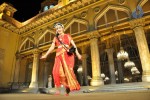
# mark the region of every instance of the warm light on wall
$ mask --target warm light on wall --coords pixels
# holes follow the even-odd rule
[[[9,10],[8,12],[7,10],[6,15],[11,16],[11,12]]]
[[[0,14],[0,19],[2,19],[3,13]]]

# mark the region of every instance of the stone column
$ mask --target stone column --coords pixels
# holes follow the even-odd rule
[[[106,49],[105,52],[107,52],[108,58],[109,68],[110,76],[111,84],[115,84],[116,82],[115,73],[114,62],[113,55],[114,49],[112,48],[108,48],[110,49]]]
[[[117,66],[118,72],[118,82],[120,83],[124,83],[124,79],[123,66],[121,65],[123,65],[121,60],[117,60],[117,62],[118,68]]]
[[[140,18],[142,19],[135,19],[131,21],[130,20],[130,24],[132,28],[134,31],[137,44],[138,48],[141,61],[143,71],[142,76],[142,81],[145,82],[150,82],[150,55],[148,46],[144,30],[143,28],[144,24],[144,19]]]
[[[29,86],[29,88],[38,88],[38,74],[39,60],[39,53],[40,53],[38,49],[34,49],[33,52],[33,57],[34,55],[33,62],[32,73],[31,82]]]
[[[19,74],[21,63],[21,56],[18,52],[16,55],[16,62],[15,69],[14,78],[14,82],[18,82],[19,80]]]
[[[87,54],[83,53],[82,54],[82,61],[83,73],[83,85],[86,86],[88,85],[87,72],[87,59],[86,61],[87,57]]]
[[[48,67],[50,67],[50,63],[47,61],[45,62],[44,63],[44,87],[46,88],[48,85]]]
[[[91,55],[92,65],[92,76],[91,85],[94,86],[99,86],[104,84],[104,83],[101,77],[100,78],[101,73],[100,64],[100,59],[99,55],[98,42],[97,35],[96,37],[95,33],[94,33],[89,36],[91,36],[90,39]]]

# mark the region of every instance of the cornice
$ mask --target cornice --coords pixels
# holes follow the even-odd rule
[[[105,2],[107,1],[93,0],[79,0],[75,1],[61,8],[54,10],[49,10],[45,12],[43,12],[30,19],[26,21],[21,23],[16,21],[15,19],[12,19],[5,23],[6,25],[9,24],[9,25],[15,27],[12,29],[8,27],[4,27],[12,31],[17,30],[16,32],[19,34],[21,34],[25,33],[34,31],[35,29],[40,27],[40,28],[44,26],[46,27],[46,26],[50,24],[48,23],[53,23],[54,21],[55,19],[55,21],[63,17],[65,18],[67,16],[79,11],[83,11],[81,10],[88,8],[86,7],[92,6],[96,3],[100,3]],[[15,21],[14,25],[10,24],[10,23],[14,22]],[[106,2],[111,1],[113,0],[109,0]]]
[[[4,10],[5,8],[10,10],[10,11],[14,13],[15,12],[17,11],[14,7],[10,6],[6,3],[4,1],[4,3],[0,5],[0,12]]]
[[[22,26],[21,23],[13,18],[6,15],[2,13],[0,13],[2,16],[0,18],[0,26],[13,32],[18,33],[20,32],[19,28],[17,28]]]
[[[143,18],[139,18],[141,19],[134,19],[129,22],[131,27],[131,29],[133,29],[137,27],[142,26],[142,27],[145,26],[145,19]]]
[[[12,31],[13,32],[20,34],[32,33],[34,30],[38,30],[39,28],[43,28],[49,26],[47,25],[51,25],[54,22],[73,14],[74,13],[81,11],[89,7],[93,8],[95,6],[111,2],[111,1],[115,1],[113,0],[105,0],[107,1],[103,0],[77,0],[61,8],[54,10],[55,9],[51,9],[45,12],[40,13],[34,17],[26,21],[21,23],[16,20],[12,18],[11,20],[7,20],[3,22],[3,24],[0,23],[1,26]],[[140,5],[144,5],[147,1],[148,0],[144,0],[140,2]]]
[[[99,38],[100,37],[100,33],[96,30],[97,31],[92,31],[90,32],[86,35],[88,39]]]
[[[40,49],[36,48],[32,50],[32,53],[37,55],[42,51]]]
[[[42,27],[46,27],[47,25],[51,25],[48,23],[52,23],[51,24],[55,22],[56,21],[61,20],[59,19],[65,18],[73,14],[83,10],[89,7],[90,6],[94,6],[94,4],[97,5],[94,3],[100,3],[105,2],[107,1],[93,0],[78,0],[76,1],[71,3],[61,8],[54,10],[49,10],[45,12],[39,14],[33,18],[32,17],[32,21],[31,23],[28,19],[28,23],[27,21],[23,23],[26,23],[24,27],[29,31],[26,32],[31,32],[32,31],[36,28],[38,28],[42,26]],[[21,35],[23,33],[25,33],[24,31],[20,31]],[[29,24],[31,24],[32,22],[32,26],[29,26]],[[111,1],[113,0],[108,0]],[[44,20],[45,18],[45,22]],[[28,30],[29,29],[31,30]]]

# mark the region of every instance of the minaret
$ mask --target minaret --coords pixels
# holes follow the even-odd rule
[[[2,19],[2,16],[5,15],[10,16],[8,17],[13,17],[14,13],[14,12],[18,11],[12,6],[14,5],[10,4],[4,3],[0,5],[0,19]]]
[[[48,10],[51,9],[55,10],[60,8],[66,5],[67,5],[72,2],[77,1],[75,0],[46,0],[42,2],[41,5],[41,11],[39,12],[43,12]]]
[[[47,10],[52,8],[56,5],[58,4],[58,0],[44,0],[41,4],[41,12],[47,11]]]
[[[77,1],[75,0],[58,0],[58,4],[61,3],[62,5],[63,6],[64,6],[74,1]]]

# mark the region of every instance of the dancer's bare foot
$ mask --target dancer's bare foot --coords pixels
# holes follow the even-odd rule
[[[65,94],[65,96],[69,96],[69,94]]]

